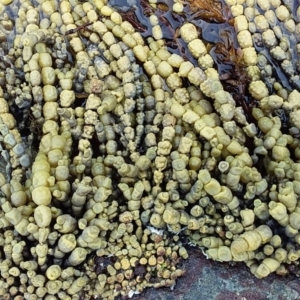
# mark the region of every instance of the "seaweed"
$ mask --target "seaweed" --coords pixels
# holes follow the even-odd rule
[[[207,22],[211,23],[224,23],[227,21],[225,17],[226,14],[224,14],[221,2],[217,0],[187,0],[188,6],[189,9],[192,14],[192,18],[195,19],[201,19]]]
[[[218,64],[218,69],[220,76],[224,89],[230,93],[235,101],[236,101],[237,105],[242,107],[247,117],[247,119],[252,121],[252,109],[258,104],[248,95],[248,87],[251,80],[247,73],[246,67],[243,60],[243,53],[242,49],[234,47],[233,42],[229,33],[225,31],[221,32],[222,38],[222,42],[217,42],[211,50],[211,54],[216,60]]]

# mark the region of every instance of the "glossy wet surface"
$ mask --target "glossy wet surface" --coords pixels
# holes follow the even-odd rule
[[[254,277],[243,263],[232,265],[207,260],[199,250],[191,249],[189,252],[190,256],[188,260],[184,262],[184,266],[187,272],[183,277],[179,279],[173,291],[168,288],[154,289],[146,289],[144,293],[133,297],[134,300],[227,300],[296,300],[300,299],[300,279],[294,276],[283,277],[273,274],[262,280]]]

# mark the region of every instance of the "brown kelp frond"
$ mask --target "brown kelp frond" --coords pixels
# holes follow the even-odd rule
[[[188,7],[193,15],[193,18],[197,19],[198,18],[210,23],[222,23],[226,22],[226,18],[224,16],[223,12],[222,5],[219,1],[215,0],[187,0],[188,6]]]
[[[229,34],[224,30],[221,34],[222,38],[222,42],[217,42],[213,48],[212,47],[211,53],[215,58],[218,63],[218,69],[220,76],[220,80],[222,81],[224,89],[229,92],[237,103],[237,105],[242,107],[247,115],[247,120],[251,119],[251,114],[252,108],[256,106],[256,102],[251,99],[248,95],[248,86],[251,80],[247,73],[246,67],[244,63],[242,49],[234,47],[233,43]]]

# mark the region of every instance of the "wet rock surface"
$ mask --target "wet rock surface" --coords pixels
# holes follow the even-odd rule
[[[134,300],[229,300],[227,299],[236,300],[295,300],[300,299],[300,285],[299,278],[290,275],[285,277],[281,277],[273,274],[262,280],[257,279],[251,274],[245,265],[240,263],[233,264],[226,264],[206,259],[204,255],[197,249],[192,248],[188,250],[190,255],[188,260],[184,262],[184,267],[187,271],[185,275],[179,279],[173,291],[167,288],[155,289],[151,288],[144,291],[142,294],[134,296]]]

